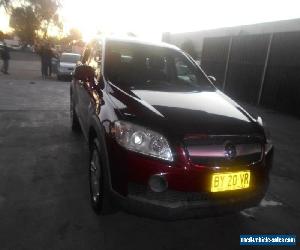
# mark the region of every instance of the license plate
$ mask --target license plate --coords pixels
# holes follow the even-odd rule
[[[236,172],[218,173],[216,173],[212,175],[211,184],[211,192],[219,192],[233,190],[244,189],[249,188],[250,184],[250,175],[251,177],[250,171],[240,171]]]

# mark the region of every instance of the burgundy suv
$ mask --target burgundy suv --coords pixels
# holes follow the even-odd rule
[[[237,211],[248,207],[257,205],[264,196],[268,185],[268,176],[272,163],[273,147],[266,133],[261,118],[255,119],[236,103],[215,87],[207,76],[191,57],[176,47],[162,43],[154,44],[131,39],[106,38],[100,41],[94,41],[87,46],[80,62],[74,72],[71,87],[71,114],[72,130],[77,131],[81,130],[89,145],[90,152],[89,167],[90,191],[92,205],[95,211],[102,214],[109,212],[115,206],[150,216],[170,219]]]

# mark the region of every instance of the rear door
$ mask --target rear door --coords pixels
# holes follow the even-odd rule
[[[87,123],[85,119],[86,115],[85,113],[86,107],[88,100],[86,98],[86,91],[88,91],[88,89],[89,83],[80,80],[76,82],[75,87],[76,85],[76,90],[78,97],[78,105],[77,110],[79,117],[80,122],[84,133],[86,137],[87,135]],[[87,47],[84,52],[81,61],[81,63],[86,65],[89,61],[91,56],[91,47]]]

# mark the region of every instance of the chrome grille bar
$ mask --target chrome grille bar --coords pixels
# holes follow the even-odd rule
[[[225,150],[224,145],[198,145],[196,146],[187,146],[187,149],[191,157],[217,157],[224,158],[226,153]],[[236,149],[236,155],[237,157],[247,155],[255,154],[259,153],[259,155],[262,151],[262,147],[259,143],[255,143],[253,144],[239,144],[235,145]]]

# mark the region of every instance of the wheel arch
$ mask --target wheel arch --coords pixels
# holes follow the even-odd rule
[[[100,145],[96,145],[101,151],[101,153],[105,154],[105,158],[104,156],[105,162],[105,174],[107,178],[106,178],[108,181],[109,189],[112,190],[111,175],[110,170],[110,166],[108,153],[105,136],[105,130],[100,122],[98,117],[93,116],[90,121],[90,124],[88,134],[88,141],[89,149],[91,149],[95,139],[97,139]]]

